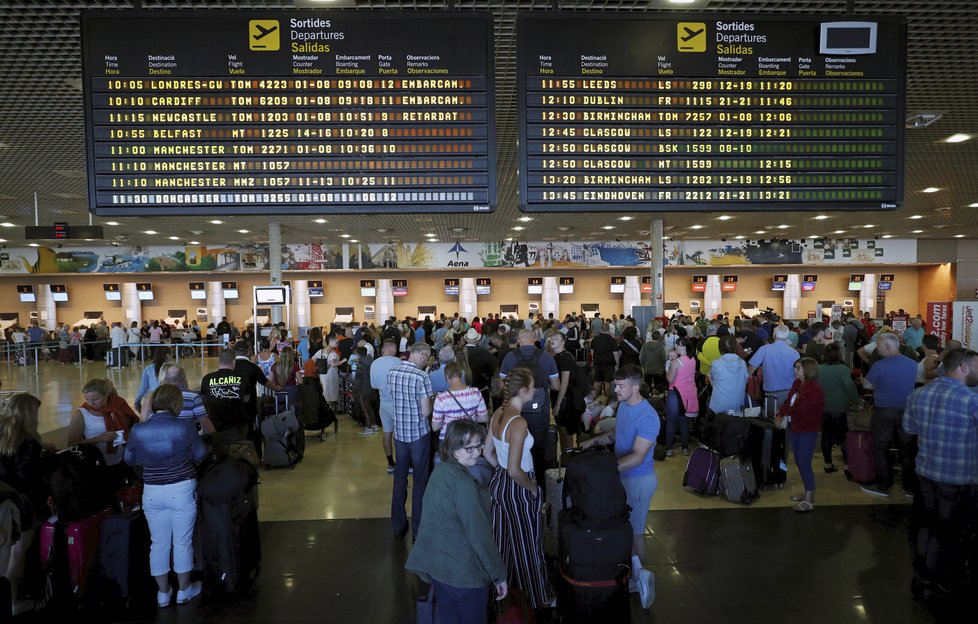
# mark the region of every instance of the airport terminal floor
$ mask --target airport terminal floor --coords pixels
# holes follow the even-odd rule
[[[646,564],[656,575],[656,599],[650,610],[642,610],[633,594],[632,622],[706,622],[879,623],[896,624],[938,621],[911,597],[911,547],[908,537],[910,504],[898,496],[886,503],[862,493],[840,473],[824,474],[816,457],[817,496],[815,513],[796,514],[787,499],[800,482],[791,464],[785,490],[765,492],[751,507],[735,506],[718,497],[706,499],[681,488],[685,458],[678,456],[656,464],[660,485],[651,503],[646,534],[649,556]],[[393,537],[389,518],[391,478],[386,472],[380,434],[364,437],[349,416],[341,416],[339,433],[322,442],[310,435],[304,460],[294,469],[262,471],[259,498],[262,541],[262,567],[256,586],[245,596],[232,597],[208,595],[187,605],[158,610],[154,605],[135,605],[122,613],[84,612],[82,621],[149,622],[282,622],[323,621],[332,623],[395,624],[414,622],[415,600],[426,588],[402,567],[410,548],[410,537]],[[40,361],[38,370],[0,361],[1,389],[33,392],[42,399],[40,428],[46,440],[63,448],[70,413],[81,402],[80,387],[87,379],[104,375],[112,379],[122,395],[131,401],[138,387],[140,368],[112,370],[97,362],[79,366]],[[216,367],[216,358],[181,360],[191,384]],[[44,612],[21,617],[21,621],[51,621]]]

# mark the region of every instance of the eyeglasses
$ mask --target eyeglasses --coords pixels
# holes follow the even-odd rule
[[[485,446],[483,442],[482,444],[477,445],[465,446],[461,449],[468,453],[481,452]]]

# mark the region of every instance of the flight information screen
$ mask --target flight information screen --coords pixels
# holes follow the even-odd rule
[[[524,211],[863,210],[897,209],[903,202],[903,161],[905,28],[902,19],[858,17],[858,21],[811,17],[711,15],[674,15],[664,16],[525,13],[518,18],[518,111],[520,123],[520,203]]]
[[[490,212],[495,204],[495,176],[491,16],[487,14],[366,12],[111,12],[101,11],[82,14],[83,69],[90,209],[101,215],[192,214]]]

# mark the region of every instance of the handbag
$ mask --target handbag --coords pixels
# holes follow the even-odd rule
[[[750,418],[757,418],[761,416],[761,405],[754,405],[752,397],[748,394],[746,398],[747,398],[747,405],[743,409],[743,416]]]
[[[435,613],[435,608],[434,587],[431,586],[427,595],[417,598],[416,615],[417,624],[436,624]]]

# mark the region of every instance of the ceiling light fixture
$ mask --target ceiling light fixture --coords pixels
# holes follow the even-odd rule
[[[978,208],[978,202],[970,204],[969,205],[968,207],[974,208]]]
[[[521,222],[527,222],[532,221],[532,218],[527,216],[524,216],[517,219]]]
[[[920,192],[927,193],[932,193],[937,192],[942,189],[936,187],[929,187],[922,189],[922,191]]]
[[[786,229],[790,227],[789,225],[785,224],[781,224],[776,227],[779,229]]]
[[[963,234],[959,234],[954,236],[956,237],[954,238],[963,238],[966,236]]]
[[[741,240],[745,239],[745,236],[741,235],[740,235],[733,237],[737,240]]]
[[[759,230],[754,232],[756,234],[766,234],[766,231],[764,230]]]
[[[13,223],[9,222],[2,222],[1,224],[0,222],[0,227],[8,228],[12,228],[17,226]]]
[[[628,221],[633,220],[634,217],[626,215],[619,218],[619,220],[624,221]]]
[[[867,224],[862,226],[865,229],[870,229],[876,227],[874,224]]]
[[[890,234],[884,234],[886,235],[882,235],[881,238],[885,239],[889,239],[894,237]]]
[[[697,224],[695,225],[688,226],[691,228],[689,229],[697,230],[701,229],[705,226]]]
[[[717,220],[726,221],[732,219],[733,217],[729,215],[721,215],[717,217]]]
[[[179,237],[175,236],[168,236],[169,240],[179,240]]]
[[[193,245],[199,245],[200,243],[199,241],[193,240],[191,242],[190,240],[188,244]]]
[[[944,142],[949,143],[958,143],[967,141],[973,138],[973,136],[969,134],[961,133],[956,133],[944,139]]]
[[[602,227],[603,230],[610,230],[614,229],[614,226],[610,225],[607,225]]]
[[[923,217],[923,215],[913,215],[907,218],[914,220],[922,219]]]
[[[153,230],[147,230],[142,233],[149,235],[154,235],[158,233],[157,231]]]
[[[116,226],[120,225],[119,222],[113,221],[108,221],[104,224],[111,226]]]
[[[840,230],[842,229],[832,232],[835,234],[842,234],[846,232],[846,230]]]
[[[218,219],[208,221],[212,224],[216,225],[220,225],[224,223],[223,221]]]
[[[322,218],[318,218],[313,221],[318,224],[323,224],[327,223],[327,220]]]
[[[249,230],[245,229],[240,229],[236,231],[239,233],[245,234],[249,233]]]
[[[514,226],[512,229],[512,230],[517,231],[523,231],[525,228],[522,226]]]
[[[351,235],[347,234],[341,234],[340,237],[345,239],[350,238]]]
[[[39,244],[35,243],[29,243],[28,247],[39,247]]]
[[[925,231],[921,229],[916,229],[918,230],[913,230],[912,233],[917,234],[923,233]]]
[[[361,242],[357,239],[351,239],[350,242],[353,243],[358,243]]]
[[[830,218],[828,215],[818,215],[812,218],[815,220],[824,220]]]

